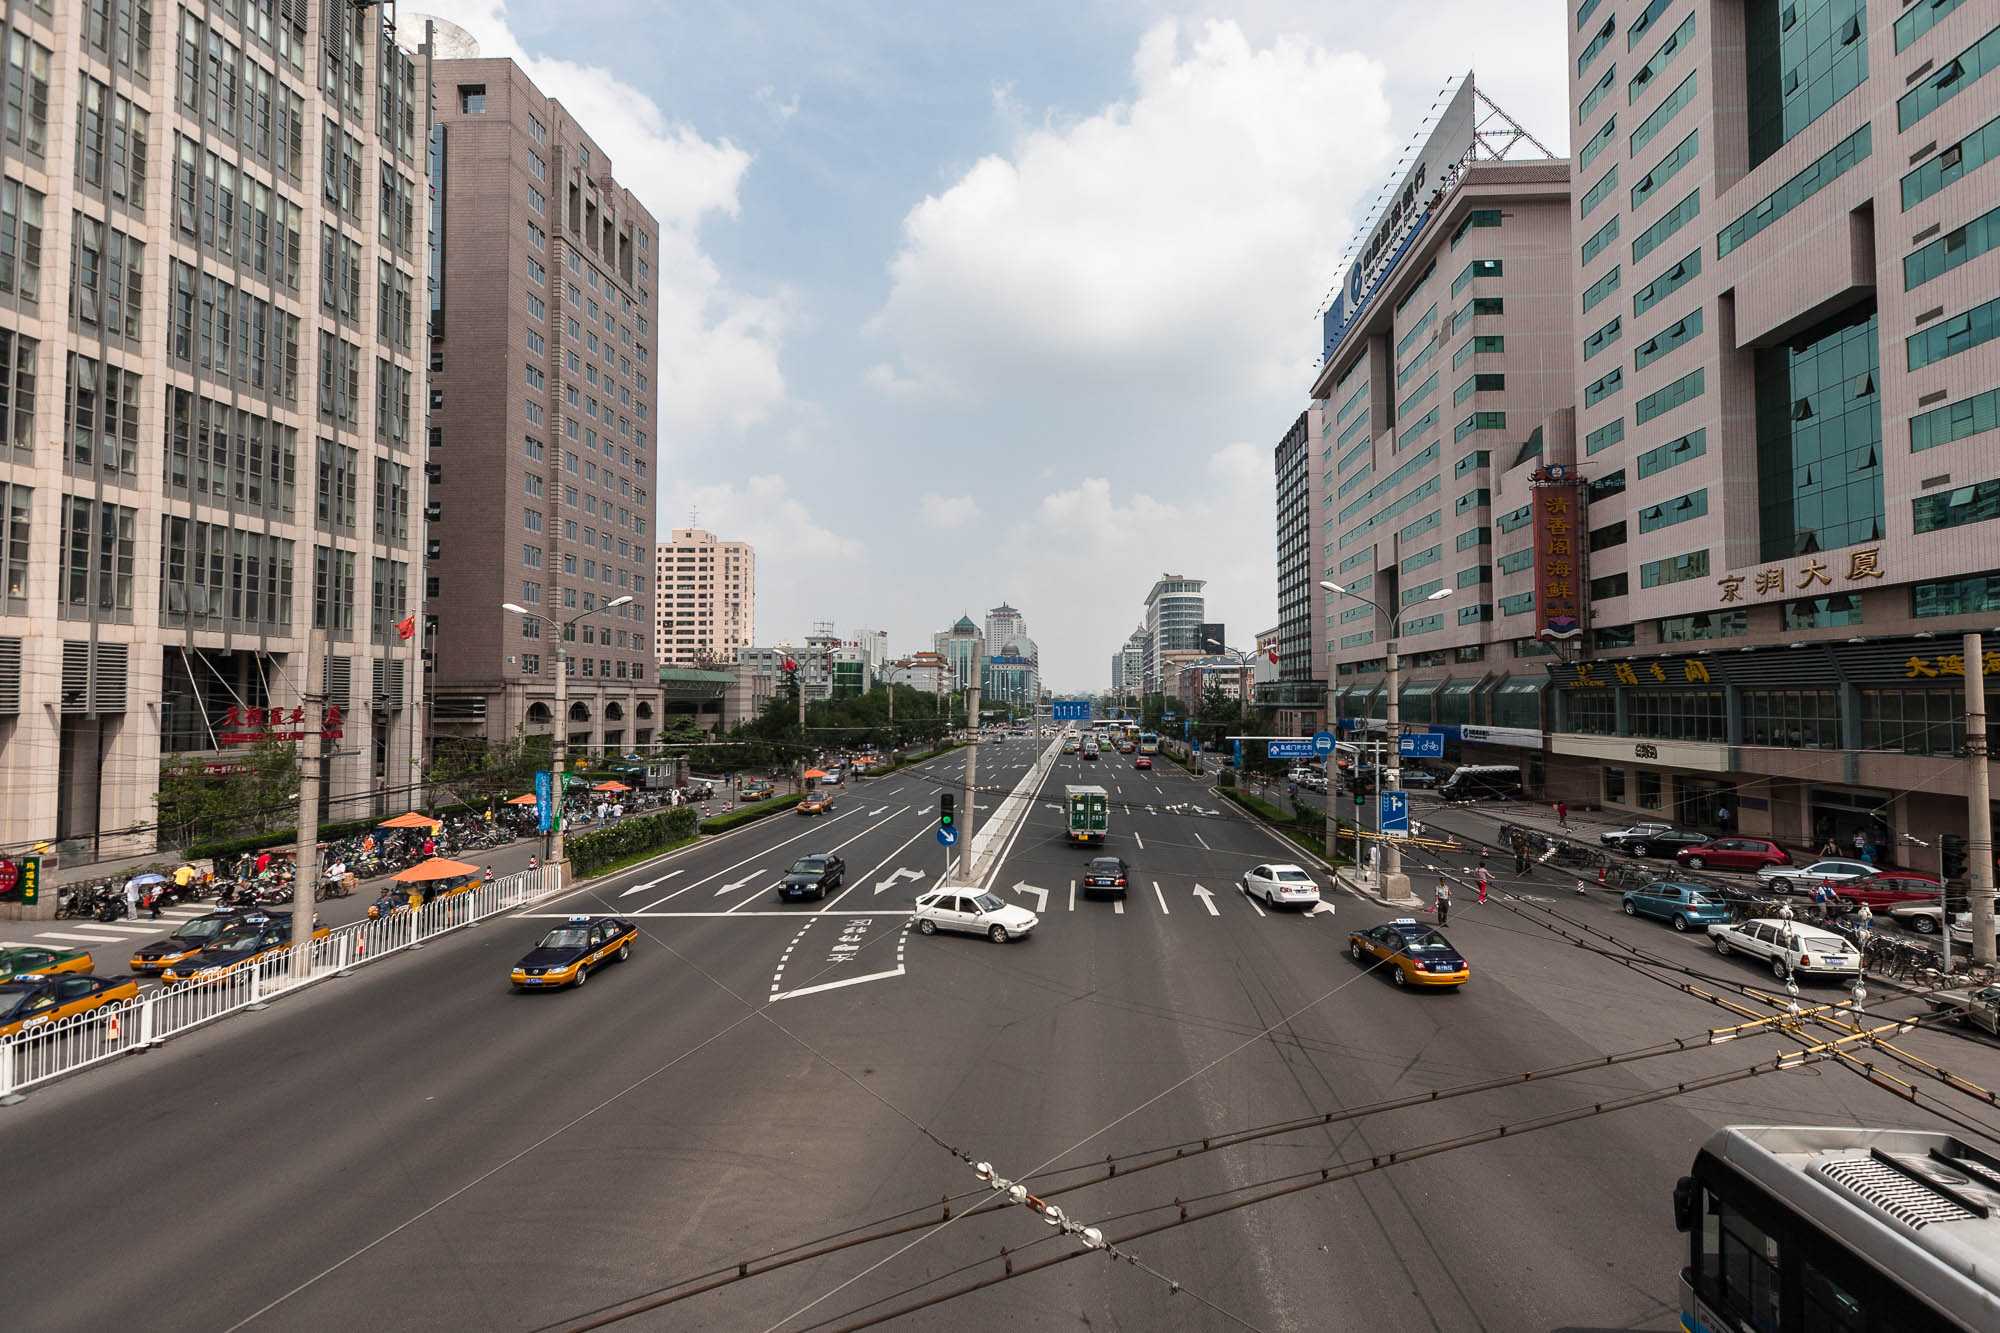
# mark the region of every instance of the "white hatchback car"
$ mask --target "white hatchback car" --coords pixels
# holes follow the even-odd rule
[[[1708,932],[1719,956],[1740,952],[1768,961],[1775,976],[1784,981],[1793,976],[1855,977],[1861,973],[1861,953],[1854,943],[1844,936],[1822,928],[1779,918],[1762,918],[1710,926]]]
[[[1239,885],[1248,897],[1263,899],[1268,906],[1291,905],[1309,908],[1321,902],[1320,888],[1310,874],[1296,864],[1276,863],[1257,866],[1247,872],[1239,881]]]
[[[1035,928],[1039,920],[1035,913],[1023,907],[1006,903],[994,894],[947,888],[928,892],[917,897],[913,915],[919,932],[928,935],[942,929],[985,935],[995,942],[1024,937]]]

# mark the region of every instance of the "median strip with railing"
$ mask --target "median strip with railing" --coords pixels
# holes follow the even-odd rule
[[[214,979],[155,989],[128,1000],[49,1023],[0,1040],[0,1105],[17,1100],[24,1090],[152,1046],[230,1014],[258,1008],[288,992],[550,896],[563,888],[556,866],[540,866],[384,916],[338,927],[312,941],[310,978],[294,978],[291,949],[241,965]]]

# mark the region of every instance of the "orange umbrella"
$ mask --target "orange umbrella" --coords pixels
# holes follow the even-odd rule
[[[412,812],[381,822],[377,827],[390,828],[435,828],[439,823],[438,819]]]
[[[524,806],[536,804],[538,799],[534,794],[530,793],[508,799],[507,804]]]
[[[817,769],[806,770],[802,777],[810,779],[824,778],[829,776],[827,772]]]
[[[392,877],[393,881],[406,883],[431,882],[483,873],[479,867],[452,860],[435,857],[396,873]]]
[[[632,788],[614,780],[609,780],[594,786],[591,790],[607,792],[630,792]]]

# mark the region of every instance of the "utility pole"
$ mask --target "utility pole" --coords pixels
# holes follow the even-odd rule
[[[309,613],[305,631],[306,643],[300,692],[304,713],[295,856],[294,892],[291,915],[292,929],[291,974],[295,982],[304,982],[311,977],[311,949],[319,878],[318,823],[324,749],[324,690],[320,632]]]
[[[809,735],[806,728],[806,701],[803,674],[803,662],[799,672],[793,673],[798,696],[799,724],[801,735],[801,749],[798,761],[797,780],[799,791],[804,792],[804,774],[811,765],[811,756],[809,742]],[[829,667],[829,687],[830,685],[830,665]]]
[[[1963,639],[1967,756],[1971,768],[1968,796],[1969,812],[1968,865],[1973,957],[1977,963],[1990,964],[1995,961],[1994,853],[1984,676],[1983,636],[1976,632],[1966,634]],[[1951,921],[1946,907],[1943,936],[1948,941]]]
[[[555,635],[555,729],[552,739],[553,816],[545,863],[556,868],[559,886],[563,877],[562,867],[565,857],[567,728],[568,724],[568,659],[564,645],[568,625],[545,620]]]
[[[1326,786],[1323,798],[1325,816],[1323,830],[1324,851],[1330,864],[1338,857],[1339,816],[1338,766],[1334,752],[1330,752],[1323,758],[1322,765]],[[1321,729],[1330,732],[1334,729],[1336,707],[1333,664],[1329,659],[1327,673],[1324,723]],[[1356,825],[1354,865],[1358,873],[1363,861],[1359,822],[1357,818]],[[1318,619],[1323,622],[1326,618],[1323,612]]]
[[[960,871],[969,886],[973,881],[974,870],[973,837],[975,826],[976,760],[981,740],[978,727],[980,684],[978,677],[979,664],[975,657],[973,677],[968,692],[968,745],[965,769],[965,798],[962,804],[963,813],[960,832]]]
[[[1397,642],[1392,639],[1387,642],[1387,680],[1389,693],[1387,707],[1387,735],[1383,759],[1376,769],[1377,824],[1380,829],[1381,793],[1387,790],[1400,790],[1400,707],[1399,703],[1400,661]],[[1415,901],[1407,877],[1402,873],[1400,842],[1385,835],[1380,839],[1385,845],[1382,894],[1390,903],[1405,904]]]

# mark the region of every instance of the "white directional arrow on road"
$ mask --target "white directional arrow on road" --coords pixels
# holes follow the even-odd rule
[[[1018,882],[1012,888],[1017,894],[1032,895],[1036,898],[1036,911],[1038,915],[1047,913],[1048,890],[1030,885],[1023,882]]]
[[[879,894],[887,890],[903,879],[920,880],[925,877],[925,871],[900,867],[885,879],[876,883],[874,887],[874,893]]]
[[[886,805],[869,813],[868,817],[873,818],[879,816],[892,808]]]
[[[1060,812],[1063,807],[1057,803],[1051,802],[1046,803],[1046,808]]]
[[[1193,890],[1193,895],[1199,898],[1208,912],[1212,916],[1219,916],[1219,911],[1215,905],[1213,892],[1197,883]]]
[[[722,896],[731,892],[739,890],[759,880],[769,872],[759,869],[742,879],[722,886],[716,891],[714,896]]]
[[[1322,900],[1314,905],[1307,913],[1308,916],[1327,915],[1336,915],[1336,909],[1334,905]]]
[[[657,878],[631,887],[621,893],[620,897],[628,896],[657,886],[665,881],[681,874],[682,870],[675,870]]]

